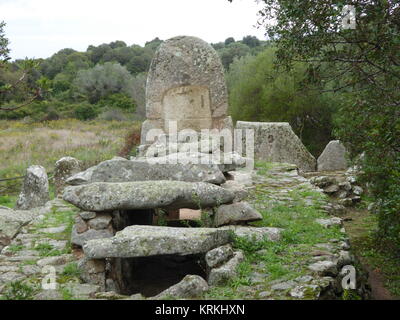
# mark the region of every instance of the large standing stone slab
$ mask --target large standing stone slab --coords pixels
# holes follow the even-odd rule
[[[130,226],[119,232],[112,238],[87,241],[83,248],[86,256],[91,259],[116,258],[123,258],[144,257],[173,254],[182,255],[186,255],[206,253],[212,249],[226,244],[230,242],[230,234],[229,230],[225,230],[212,228],[180,228],[149,226]]]
[[[298,137],[293,131],[289,123],[267,122],[250,122],[238,121],[235,129],[254,129],[254,155],[256,159],[273,162],[296,164],[301,171],[316,171],[316,160],[306,148]],[[245,141],[246,133],[243,131],[243,150],[245,150]]]
[[[84,171],[74,175],[66,180],[69,185],[79,185],[97,182],[122,182],[139,181],[162,180],[171,180],[191,182],[207,182],[216,184],[220,184],[224,183],[226,179],[217,165],[211,164],[195,164],[188,162],[170,162],[150,161],[153,159],[135,159],[131,160],[121,159],[112,159],[101,163]]]
[[[39,207],[44,206],[49,199],[49,187],[47,174],[45,168],[37,165],[33,165],[28,168],[26,174],[23,184],[22,190],[17,201],[16,208],[22,210],[27,210]]]
[[[201,182],[195,183],[176,181],[145,181],[141,182],[109,183],[95,183],[79,186],[72,186],[65,189],[63,197],[65,201],[67,201],[83,210],[97,212],[119,210],[135,210],[161,208],[176,209],[184,208],[195,209],[213,207],[218,205],[232,202],[235,196],[231,191],[212,184]]]
[[[63,157],[57,161],[55,165],[54,176],[54,181],[56,194],[58,195],[62,194],[63,189],[64,189],[66,184],[66,180],[71,176],[81,171],[81,167],[80,162],[76,159],[72,157]]]
[[[227,116],[228,104],[228,96],[224,76],[223,66],[217,53],[212,46],[200,39],[194,37],[180,36],[165,41],[158,49],[151,64],[148,75],[146,91],[146,113],[147,119],[142,126],[141,144],[153,143],[146,138],[148,131],[155,128],[165,131],[173,131],[187,129],[198,131],[202,129],[220,129],[232,126],[232,120]],[[170,128],[170,121],[176,121],[178,126],[174,129]]]
[[[338,140],[333,140],[335,141],[330,141],[318,159],[318,171],[333,171],[344,170],[348,169],[348,164],[346,158],[347,151],[342,143]]]

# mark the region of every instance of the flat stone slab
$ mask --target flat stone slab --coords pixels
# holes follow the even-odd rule
[[[279,241],[281,238],[281,233],[284,229],[269,227],[257,227],[235,226],[225,226],[218,228],[224,230],[229,230],[234,233],[238,237],[246,238],[249,240],[262,241],[266,240],[271,241]]]
[[[82,172],[77,173],[66,180],[69,185],[78,185],[87,184],[95,182],[124,182],[139,181],[162,180],[173,180],[191,182],[206,182],[220,184],[225,183],[225,178],[218,166],[211,163],[201,163],[170,161],[161,162],[161,160],[155,161],[151,159],[144,159],[134,158],[131,160],[122,159],[118,158],[102,162],[96,166],[90,168]]]
[[[231,191],[212,184],[200,182],[195,183],[176,181],[144,181],[140,182],[112,183],[93,183],[88,185],[76,186],[72,186],[65,189],[63,199],[85,211],[93,211],[97,212],[119,210],[135,210],[161,208],[178,209],[182,208],[197,209],[211,207],[232,202],[235,196]]]
[[[181,255],[187,255],[205,253],[215,248],[229,243],[231,239],[229,230],[224,230],[213,228],[180,228],[149,226],[130,226],[119,232],[113,238],[92,240],[85,243],[83,249],[87,258],[92,259],[117,258],[124,258],[143,257],[174,254]]]

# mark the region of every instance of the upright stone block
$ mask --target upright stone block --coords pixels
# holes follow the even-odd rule
[[[150,129],[158,128],[168,133],[185,129],[191,129],[199,132],[203,129],[220,129],[232,127],[232,120],[227,116],[228,104],[228,96],[224,76],[223,66],[217,53],[212,46],[200,39],[193,37],[181,36],[167,40],[161,45],[156,53],[151,65],[148,76],[146,92],[146,112],[147,120],[142,127],[141,144],[148,144],[154,141],[145,138]],[[176,129],[170,126],[170,121],[176,121]]]
[[[25,210],[29,210],[38,207],[44,206],[47,201],[49,201],[49,190],[48,177],[45,168],[41,166],[37,165],[33,165],[28,168],[26,174],[23,184],[22,190],[17,201],[16,209]]]
[[[76,159],[72,157],[64,157],[57,161],[55,165],[54,180],[56,195],[61,195],[66,185],[66,180],[73,175],[81,171],[81,167],[80,162]]]
[[[348,169],[348,164],[346,158],[347,151],[342,143],[338,140],[330,141],[318,159],[318,171],[333,171],[344,170]]]
[[[242,129],[242,134],[243,142],[241,146],[243,150],[246,150],[245,140],[246,134],[245,130],[248,129],[254,130],[254,153],[255,159],[271,162],[275,162],[288,163],[297,165],[299,169],[306,172],[316,170],[316,161],[313,155],[308,151],[299,138],[293,131],[289,123],[267,122],[250,122],[238,121],[235,129]]]

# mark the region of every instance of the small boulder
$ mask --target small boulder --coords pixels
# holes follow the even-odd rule
[[[218,227],[224,225],[245,223],[248,222],[258,221],[263,219],[261,214],[257,211],[249,204],[246,202],[239,202],[235,203],[226,205],[222,205],[216,209],[215,220],[215,225]]]
[[[182,281],[175,285],[165,290],[153,298],[156,299],[164,299],[170,297],[172,297],[180,299],[184,299],[195,298],[199,297],[203,294],[208,291],[209,287],[206,281],[201,277],[197,275],[186,275]]]
[[[332,217],[334,218],[326,219],[316,219],[316,222],[326,228],[329,228],[333,226],[340,226],[343,224],[343,220],[342,219],[337,217]]]
[[[106,229],[107,229],[110,224],[112,217],[110,214],[104,213],[98,213],[95,218],[92,219],[88,221],[88,224],[91,229],[99,230]]]
[[[316,273],[321,276],[335,276],[339,273],[338,272],[336,265],[333,261],[327,260],[323,261],[320,261],[310,265],[308,268],[312,271]]]
[[[214,249],[208,252],[207,253],[205,257],[206,262],[208,266],[208,267],[213,268],[225,262],[232,257],[234,253],[232,249],[231,245],[227,244],[229,245],[222,246]]]
[[[240,251],[236,251],[231,259],[220,267],[212,269],[210,272],[208,280],[209,285],[214,286],[222,285],[237,275],[237,268],[240,263],[244,260],[244,254]]]
[[[100,239],[109,238],[113,236],[112,232],[108,230],[100,230],[90,229],[84,232],[79,234],[74,226],[72,229],[71,243],[78,246],[82,247],[87,241],[95,239]]]

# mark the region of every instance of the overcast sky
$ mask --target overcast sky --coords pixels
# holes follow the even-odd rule
[[[6,22],[6,35],[10,42],[11,55],[13,59],[29,57],[34,58],[45,58],[64,48],[72,48],[79,51],[85,51],[89,45],[97,45],[117,40],[124,40],[128,45],[135,44],[144,45],[144,43],[158,37],[164,40],[179,35],[189,35],[199,37],[209,42],[220,42],[233,35],[237,41],[247,35],[255,35],[261,39],[265,39],[263,30],[254,27],[258,18],[257,13],[260,6],[253,0],[234,0],[233,4],[225,0],[0,0],[0,19]]]

